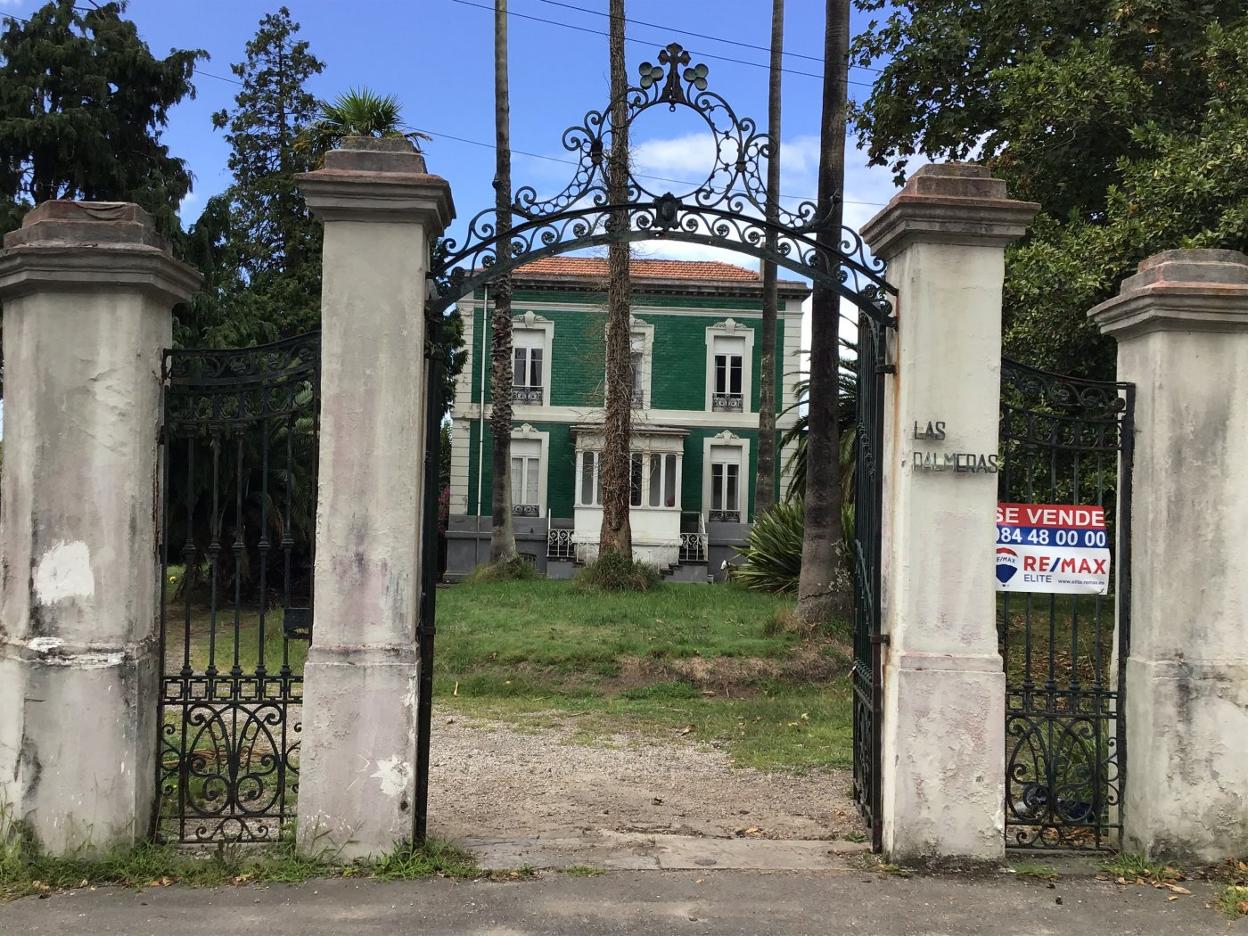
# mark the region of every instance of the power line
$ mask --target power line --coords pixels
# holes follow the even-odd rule
[[[510,10],[508,15],[571,30],[601,36],[608,36],[608,32],[558,21]],[[704,58],[752,67],[769,71],[770,65],[730,57],[689,50],[690,54]],[[786,73],[806,77],[822,81],[824,75],[787,68],[781,68]],[[451,0],[455,3],[493,12],[492,6],[470,0]],[[625,36],[626,41],[653,48],[654,41]],[[847,84],[869,88],[873,87],[872,83],[865,82],[847,81]]]
[[[740,47],[770,53],[770,48],[751,43],[692,31],[636,19],[627,19],[627,22],[646,27]],[[539,0],[544,3],[589,14],[612,18],[612,14],[557,0]],[[825,60],[821,57],[794,52],[783,51],[784,56],[807,60],[822,66]],[[849,67],[877,73],[883,70],[867,66],[851,64]]]

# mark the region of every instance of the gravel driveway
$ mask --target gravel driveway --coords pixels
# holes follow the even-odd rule
[[[526,836],[556,837],[606,831],[729,837],[740,836],[781,839],[855,839],[864,831],[850,794],[851,772],[842,770],[799,775],[733,767],[726,752],[691,740],[660,741],[621,734],[592,745],[574,743],[575,718],[565,718],[549,728],[550,714],[542,716],[544,727],[532,729],[436,713],[432,738],[429,825],[431,835],[452,840]]]

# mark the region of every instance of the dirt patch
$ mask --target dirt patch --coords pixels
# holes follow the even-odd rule
[[[576,743],[577,719],[555,713],[542,713],[534,718],[542,727],[515,726],[444,716],[435,717],[432,744],[429,826],[432,835],[453,839],[583,835],[602,831],[781,839],[859,839],[863,829],[850,795],[851,773],[835,769],[801,775],[733,767],[727,753],[715,746],[690,742],[659,742],[621,733],[594,744]]]
[[[747,697],[756,692],[760,683],[776,680],[797,683],[818,683],[827,682],[845,674],[849,666],[848,658],[837,655],[829,655],[824,648],[806,644],[783,657],[773,658],[747,657],[694,657],[675,659],[625,657],[621,659],[619,674],[603,679],[600,685],[603,691],[617,694],[665,682],[682,681],[701,689],[738,698]]]

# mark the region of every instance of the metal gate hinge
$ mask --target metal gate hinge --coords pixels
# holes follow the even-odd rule
[[[896,364],[883,364],[881,365],[877,365],[876,370],[877,374],[896,374]]]
[[[891,639],[889,634],[878,634],[872,636],[871,641],[873,645],[887,646],[891,645]]]

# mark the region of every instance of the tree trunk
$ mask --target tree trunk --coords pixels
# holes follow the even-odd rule
[[[616,239],[611,240],[608,250],[608,314],[606,341],[606,371],[604,435],[602,462],[603,515],[599,546],[600,554],[615,552],[631,557],[630,494],[630,452],[632,385],[630,365],[631,339],[631,317],[630,246],[625,238],[630,222],[627,209],[614,213],[608,222]],[[622,205],[628,202],[629,154],[628,113],[624,34],[625,25],[624,0],[610,0],[610,33],[611,141],[607,171],[608,198],[611,204]]]
[[[516,555],[512,516],[511,459],[513,352],[511,309],[512,277],[507,273],[494,284],[494,309],[492,321],[492,360],[491,381],[492,411],[490,422],[492,441],[492,511],[491,562],[506,561]],[[510,152],[507,17],[507,0],[495,0],[495,87],[496,175],[494,180],[497,220],[497,255],[505,255],[511,228],[511,156]]]
[[[815,282],[812,305],[812,330],[809,363],[809,419],[804,533],[797,614],[806,623],[829,627],[837,620],[846,621],[852,609],[852,591],[842,536],[838,422],[839,322],[839,296],[826,285]],[[844,175],[850,0],[826,0],[824,92],[818,196],[820,216],[831,218],[828,229],[818,235],[819,242],[831,251],[839,248]]]
[[[776,393],[777,358],[776,353],[776,334],[779,302],[777,265],[772,260],[765,260],[763,266],[763,310],[760,361],[759,434],[755,504],[756,514],[770,508],[776,502],[777,420]],[[779,223],[781,124],[781,97],[784,12],[784,0],[773,0],[769,86],[768,126],[769,146],[767,176],[766,218],[773,226]],[[772,227],[766,235],[766,249],[773,254],[777,248],[777,235]]]

